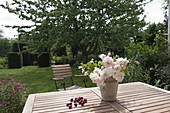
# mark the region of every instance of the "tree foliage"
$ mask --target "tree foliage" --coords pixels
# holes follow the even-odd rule
[[[12,0],[12,3],[6,3],[6,5],[0,5],[6,9],[10,12],[18,15],[20,19],[29,20],[33,21],[33,25],[27,26],[12,26],[13,28],[17,28],[19,33],[19,39],[28,41],[33,44],[30,46],[35,48],[33,50],[40,51],[52,51],[56,49],[65,44],[69,46],[73,52],[73,56],[77,57],[78,52],[82,55],[85,62],[87,58],[90,54],[98,53],[109,50],[113,50],[116,48],[122,48],[130,43],[129,38],[134,36],[138,34],[138,33],[145,24],[144,18],[140,20],[139,15],[143,14],[144,11],[143,6],[151,0],[54,0],[36,0],[32,1],[28,0]]]
[[[143,33],[141,42],[134,42],[129,45],[130,46],[126,48],[127,54],[130,57],[134,56],[139,61],[141,66],[145,68],[149,73],[150,79],[149,84],[155,85],[158,80],[160,80],[162,81],[158,84],[162,84],[163,82],[163,86],[160,87],[164,88],[167,84],[168,85],[166,80],[169,79],[170,76],[168,75],[167,74],[167,69],[165,68],[167,65],[169,59],[168,58],[168,50],[167,52],[168,46],[167,35],[164,35],[165,29],[165,25],[160,23],[156,24],[154,23],[150,25],[149,25],[145,31]],[[168,87],[170,88],[169,85]]]
[[[9,40],[6,38],[0,38],[0,57],[7,57],[8,56],[8,52],[12,51],[11,50],[11,44],[10,40]]]
[[[3,32],[0,28],[0,38],[3,37]]]

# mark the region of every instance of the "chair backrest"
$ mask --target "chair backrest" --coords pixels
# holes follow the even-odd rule
[[[72,73],[71,68],[69,64],[63,64],[59,65],[51,65],[51,69],[52,69],[53,76],[57,78],[58,77],[68,77],[72,76]]]

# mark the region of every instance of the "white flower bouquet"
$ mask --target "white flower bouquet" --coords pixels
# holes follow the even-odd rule
[[[128,58],[120,58],[117,56],[113,57],[109,56],[112,54],[108,53],[108,55],[102,54],[99,56],[101,59],[101,61],[96,61],[93,59],[86,64],[84,64],[82,63],[80,67],[79,65],[79,69],[81,69],[83,74],[85,75],[89,75],[89,76],[93,83],[95,83],[99,86],[102,85],[107,78],[111,77],[119,82],[121,82],[124,78],[126,72],[127,74],[127,65],[129,62],[130,61],[126,59]]]

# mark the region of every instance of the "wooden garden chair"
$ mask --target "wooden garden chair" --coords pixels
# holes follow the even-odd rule
[[[75,85],[74,80],[73,82],[73,77],[70,65],[68,64],[62,64],[60,65],[51,65],[51,69],[52,69],[53,76],[52,80],[56,81],[55,82],[56,90],[62,90],[60,89],[59,88],[57,82],[58,81],[62,81],[60,85],[63,86],[64,90],[75,89],[82,88],[80,87]],[[66,87],[65,78],[68,78],[66,77],[70,77],[71,81],[71,87],[67,88]],[[86,82],[83,78],[83,81],[86,88],[86,85],[87,87]]]

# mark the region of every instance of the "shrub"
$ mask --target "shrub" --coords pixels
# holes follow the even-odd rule
[[[23,109],[25,102],[27,98],[27,93],[26,89],[22,86],[20,82],[16,80],[14,80],[12,76],[9,76],[9,77],[2,79],[0,79],[0,109],[2,113],[21,113]]]
[[[50,54],[47,52],[43,52],[38,58],[38,63],[39,67],[49,67],[50,65]]]
[[[12,52],[7,55],[9,55],[8,58],[8,68],[12,69],[13,68],[21,68],[22,66],[22,55],[15,52]]]
[[[127,53],[127,57],[129,58],[133,56],[133,57],[137,56],[139,61],[143,68],[146,68],[143,70],[147,70],[149,74],[150,78],[149,84],[154,85],[156,80],[157,82],[160,79],[162,81],[161,77],[162,79],[163,73],[161,73],[166,71],[161,71],[162,69],[160,68],[165,67],[166,67],[167,63],[168,62],[169,62],[167,50],[168,46],[167,41],[167,37],[161,34],[162,33],[158,33],[156,34],[155,35],[154,42],[151,43],[153,44],[147,44],[148,41],[147,40],[145,41],[136,43],[134,42],[129,45],[130,46],[125,48]],[[164,76],[164,79],[167,80],[169,79],[168,76]],[[155,66],[158,66],[156,69]],[[159,82],[155,83],[158,84],[158,83]],[[168,85],[170,84],[165,84]]]
[[[71,57],[62,55],[61,57],[59,56],[54,56],[53,55],[52,60],[55,61],[56,64],[70,64],[71,62],[72,57],[71,59]]]
[[[2,57],[0,57],[0,69],[5,67],[6,62],[7,64],[7,59]]]
[[[170,69],[168,67],[164,67],[157,65],[154,66],[154,67],[150,69],[153,73],[154,78],[153,85],[154,85],[161,88],[168,90],[170,90],[170,83],[169,85],[170,81]]]
[[[128,67],[128,73],[125,77],[124,82],[140,82],[138,81],[142,82],[149,83],[150,80],[149,71],[144,68],[142,67],[144,66],[139,65],[132,63],[134,64],[130,64]]]
[[[31,59],[30,55],[31,56],[29,53],[24,53],[22,54],[23,58],[23,66],[28,66],[32,64]]]

